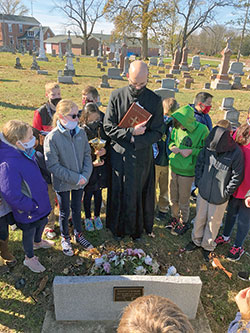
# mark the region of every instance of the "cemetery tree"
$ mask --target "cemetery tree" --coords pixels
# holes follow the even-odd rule
[[[95,25],[98,20],[104,15],[103,8],[105,0],[64,0],[62,1],[54,2],[56,8],[60,9],[65,15],[69,20],[69,25],[74,26],[80,34],[79,37],[83,38],[83,49],[84,55],[87,55],[87,49],[88,41],[93,31]]]
[[[222,7],[228,6],[232,4],[232,1],[228,0],[218,0],[214,1],[208,0],[201,1],[197,0],[174,0],[174,5],[176,9],[176,12],[179,17],[179,23],[183,22],[183,27],[180,32],[181,38],[181,49],[183,49],[185,45],[185,42],[188,38],[191,35],[198,29],[202,28],[212,22],[215,16],[215,12],[217,8]]]
[[[0,0],[0,10],[1,14],[12,15],[23,15],[27,14],[29,10],[28,9],[25,5],[22,4],[21,0]]]
[[[148,38],[149,32],[152,28],[153,24],[158,20],[158,15],[160,11],[163,6],[161,1],[159,0],[106,0],[104,11],[109,19],[113,20],[115,27],[115,35],[123,39],[126,37],[129,38],[139,38],[135,35],[140,32],[142,47],[142,58],[146,59],[148,55]]]

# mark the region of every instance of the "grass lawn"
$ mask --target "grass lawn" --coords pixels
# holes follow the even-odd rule
[[[225,268],[234,274],[231,280],[221,271],[216,270],[209,264],[204,264],[201,252],[197,251],[188,255],[180,251],[190,239],[191,229],[182,237],[173,236],[164,228],[164,224],[155,221],[155,230],[156,238],[152,239],[145,235],[140,243],[133,243],[129,238],[125,238],[123,242],[119,243],[113,240],[109,231],[105,230],[86,233],[87,237],[101,252],[119,248],[134,247],[140,247],[148,254],[152,254],[161,265],[161,271],[164,275],[170,265],[174,265],[181,275],[199,275],[203,283],[201,298],[213,332],[225,332],[230,322],[234,318],[237,308],[233,300],[234,295],[241,289],[249,285],[237,278],[237,272],[241,270],[250,270],[249,254],[250,250],[250,242],[249,237],[244,244],[247,252],[238,263],[227,262],[224,257],[230,245],[217,249],[216,252]],[[49,250],[39,250],[37,254],[42,263],[47,269],[44,273],[36,274],[29,271],[22,263],[24,256],[21,240],[21,230],[10,231],[10,248],[18,260],[18,264],[12,269],[10,273],[0,277],[0,288],[1,292],[0,307],[0,332],[40,332],[46,309],[52,306],[52,297],[51,286],[55,275],[83,275],[88,273],[95,256],[90,256],[75,245],[76,254],[73,258],[62,255],[59,236],[56,240],[54,248]],[[32,123],[33,111],[45,102],[44,86],[46,82],[57,80],[57,71],[64,68],[64,62],[57,58],[49,58],[49,62],[39,62],[41,69],[48,70],[49,76],[36,75],[36,71],[29,70],[32,62],[32,56],[16,54],[1,53],[0,72],[0,130],[6,121],[17,118]],[[98,87],[101,81],[101,77],[104,73],[99,71],[96,67],[97,63],[95,59],[82,57],[79,64],[74,61],[77,76],[74,79],[75,85],[61,85],[62,97],[74,100],[81,108],[81,91],[83,87],[90,84]],[[219,108],[224,97],[235,97],[234,107],[240,111],[240,122],[245,120],[250,103],[250,94],[246,91],[233,90],[235,91],[210,91],[214,96],[212,109],[210,113],[214,123],[223,118],[223,113]],[[206,69],[204,77],[198,77],[195,71],[192,75],[195,81],[190,90],[183,89],[183,80],[180,75],[175,76],[180,80],[179,91],[175,96],[181,106],[192,102],[195,95],[202,90],[205,82],[209,82],[210,70]],[[104,112],[112,89],[99,89],[103,105],[102,109]],[[48,281],[46,287],[38,296],[33,296],[33,292],[37,289],[42,278],[48,276]],[[151,67],[148,88],[155,89],[159,86],[151,75],[157,73],[157,69]],[[15,282],[22,277],[26,279],[26,286],[21,290],[15,289]],[[109,80],[113,89],[126,85],[126,80],[122,81]],[[16,55],[20,57],[24,70],[19,70],[14,69]],[[191,210],[191,219],[195,213],[195,207],[192,203]],[[217,66],[218,62],[213,60],[210,66]],[[243,84],[247,83],[246,74],[242,79]],[[101,216],[105,218],[105,208]],[[206,59],[203,63],[210,63]],[[103,197],[106,198],[106,190]],[[59,229],[57,225],[57,233]]]

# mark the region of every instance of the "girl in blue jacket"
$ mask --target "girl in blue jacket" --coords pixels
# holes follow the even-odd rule
[[[16,120],[12,120],[6,123],[0,136],[0,190],[3,197],[11,208],[16,224],[23,231],[23,245],[25,253],[25,259],[23,263],[32,271],[38,273],[43,272],[45,268],[34,254],[34,249],[45,248],[50,248],[54,243],[41,239],[44,228],[47,223],[47,217],[51,209],[47,189],[47,185],[42,176],[39,168],[34,159],[34,149],[35,139],[30,125],[24,122]]]

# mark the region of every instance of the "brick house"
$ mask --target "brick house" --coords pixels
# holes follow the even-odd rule
[[[26,16],[12,15],[0,14],[0,48],[14,49],[19,49],[23,47],[27,50],[34,50],[39,47],[39,37],[40,35],[39,30],[40,22],[33,17]],[[49,27],[43,27],[44,39],[54,35],[54,34]]]

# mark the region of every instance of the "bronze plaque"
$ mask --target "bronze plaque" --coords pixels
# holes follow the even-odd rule
[[[143,296],[144,294],[144,287],[137,286],[139,287],[113,287],[113,299],[114,301],[125,302],[132,301],[139,297]]]

